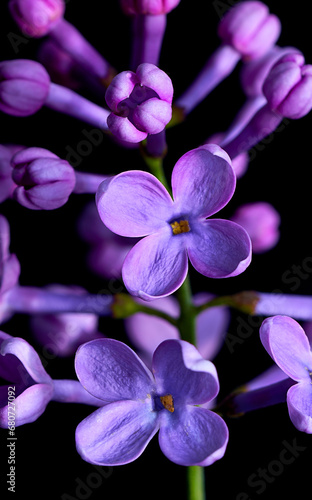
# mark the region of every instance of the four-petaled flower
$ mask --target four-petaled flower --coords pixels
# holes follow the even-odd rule
[[[312,354],[310,344],[308,338],[303,329],[295,320],[287,316],[278,315],[265,319],[260,329],[260,336],[262,343],[267,351],[275,362],[285,373],[290,378],[298,382],[289,388],[287,394],[287,404],[290,418],[296,428],[301,431],[312,434]]]
[[[159,431],[159,442],[161,450],[169,460],[181,465],[210,465],[224,455],[228,439],[228,429],[222,418],[217,414],[198,405],[208,402],[217,395],[219,388],[218,378],[215,367],[211,362],[203,359],[193,345],[181,340],[167,340],[161,343],[154,352],[152,364],[152,373],[129,347],[121,342],[113,339],[103,339],[87,342],[78,349],[75,362],[76,372],[81,383],[87,391],[107,404],[84,419],[76,428],[76,447],[83,459],[91,463],[102,465],[122,465],[133,461],[140,456],[153,436]]]
[[[124,283],[131,294],[147,300],[169,295],[178,289],[185,280],[188,270],[188,257],[197,271],[210,278],[223,278],[237,275],[244,271],[251,261],[251,243],[247,232],[239,225],[231,221],[216,219],[205,219],[217,212],[226,205],[234,193],[236,180],[229,156],[217,145],[206,144],[183,155],[173,168],[172,177],[173,200],[165,188],[156,177],[144,171],[130,171],[124,172],[101,183],[96,196],[97,207],[103,223],[112,231],[122,236],[135,237],[148,236],[139,241],[128,253],[124,262],[122,272]]]

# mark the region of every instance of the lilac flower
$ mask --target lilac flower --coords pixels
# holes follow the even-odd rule
[[[108,117],[107,124],[110,130],[118,139],[135,143],[144,140],[148,134],[157,134],[162,131],[169,122],[172,115],[172,110],[171,106],[173,95],[173,88],[171,80],[166,74],[155,65],[148,63],[143,63],[138,66],[136,72],[130,71],[124,71],[120,73],[113,79],[106,92],[105,97],[106,101],[112,112]]]
[[[269,13],[269,9],[264,3],[257,1],[247,1],[245,2],[240,2],[229,10],[219,24],[218,29],[218,34],[223,42],[232,46],[248,60],[260,57],[264,54],[274,45],[280,34],[281,28],[281,24],[278,18],[274,15]]]
[[[12,177],[17,186],[14,191],[13,196],[19,203],[27,208],[35,210],[52,210],[60,207],[66,203],[70,195],[73,191],[76,183],[75,171],[66,160],[62,160],[56,155],[45,149],[33,147],[31,148],[26,148],[16,154],[12,159],[11,163],[13,167]]]
[[[17,59],[0,62],[0,111],[16,116],[27,116],[35,113],[44,105],[49,93],[50,83],[50,78],[47,72],[42,65],[35,61],[29,60]]]
[[[165,340],[170,339],[180,339],[180,335],[177,328],[161,318],[154,316],[147,315],[143,313],[137,313],[125,319],[125,328],[130,340],[147,366],[151,366],[152,357],[153,353],[159,344]],[[196,319],[196,336],[197,340],[196,345],[199,353],[205,359],[212,360],[222,347],[230,319],[229,309],[222,307],[213,307],[205,310],[199,314]],[[179,305],[177,300],[172,295],[152,302],[151,307],[165,312],[175,318],[179,318]],[[214,297],[210,294],[206,293],[199,293],[193,296],[193,304],[198,306],[208,301]],[[140,299],[135,299],[139,303],[145,303]]]
[[[102,406],[103,403],[86,392],[77,380],[52,380],[45,370],[39,356],[32,346],[24,339],[17,337],[13,337],[1,331],[0,332],[0,377],[9,383],[7,385],[0,387],[0,428],[8,428],[8,387],[14,386],[15,402],[15,426],[19,426],[33,422],[39,418],[45,410],[48,404],[51,400],[63,402],[73,402],[87,404],[95,406]]]
[[[155,15],[166,14],[175,8],[180,2],[180,0],[120,0],[121,7],[125,14],[130,15]]]
[[[63,16],[65,9],[65,4],[63,0],[10,0],[8,5],[11,15],[23,33],[27,34],[31,37],[41,37],[47,34]]]
[[[11,197],[16,186],[12,178],[12,169],[11,160],[14,155],[19,151],[24,148],[24,146],[12,144],[6,144],[4,145],[0,145],[0,203]]]
[[[179,159],[172,172],[173,200],[162,184],[151,174],[140,171],[123,172],[110,180],[101,184],[96,195],[96,201],[100,216],[106,226],[119,235],[133,237],[148,236],[138,242],[128,254],[124,262],[122,272],[124,283],[130,293],[147,300],[169,295],[179,288],[185,279],[188,271],[188,257],[197,271],[206,276],[216,278],[223,278],[237,275],[244,271],[251,261],[251,246],[249,237],[245,230],[233,222],[217,219],[206,219],[217,212],[228,203],[234,193],[235,185],[235,175],[228,156],[217,145],[205,145],[188,152]]]
[[[64,357],[73,356],[80,344],[96,338],[104,338],[103,334],[98,331],[99,318],[96,314],[88,313],[78,313],[48,314],[38,314],[30,316],[30,325],[33,336],[40,345],[49,347],[57,356]],[[86,294],[86,290],[80,287],[55,285],[51,285],[46,289],[62,294],[75,294],[78,296],[82,296]]]
[[[275,246],[279,240],[280,233],[278,229],[280,222],[280,217],[278,213],[271,204],[264,202],[256,202],[243,205],[238,208],[230,219],[245,228],[251,239],[253,253],[261,253],[269,250]]]
[[[311,434],[312,430],[312,354],[309,341],[302,327],[293,319],[287,316],[274,316],[264,320],[260,329],[260,338],[263,345],[273,360],[285,373],[289,377],[298,383],[291,386],[287,393],[287,404],[290,418],[292,422],[298,430]]]
[[[7,219],[0,214],[0,323],[9,319],[12,313],[6,305],[6,294],[17,285],[20,273],[20,265],[16,255],[10,253],[9,249],[10,243],[10,228]]]
[[[77,228],[80,236],[91,246],[87,254],[87,263],[89,267],[94,273],[107,279],[114,278],[121,278],[122,274],[122,266],[126,256],[131,249],[138,240],[137,238],[128,238],[117,235],[108,229],[102,222],[95,204],[93,202],[85,206],[85,207],[78,221]]]
[[[180,465],[210,465],[224,455],[228,439],[228,429],[220,416],[206,409],[196,406],[209,401],[217,395],[219,388],[218,378],[214,365],[201,357],[194,346],[184,341],[168,340],[161,343],[153,354],[152,373],[128,346],[114,339],[93,340],[79,347],[76,355],[75,368],[80,381],[87,391],[107,404],[89,416],[79,424],[76,430],[76,448],[84,460],[98,465],[121,465],[131,462],[140,456],[151,439],[159,431],[159,443],[162,451],[168,459]]]

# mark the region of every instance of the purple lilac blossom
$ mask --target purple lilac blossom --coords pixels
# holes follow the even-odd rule
[[[10,242],[10,229],[8,221],[4,216],[0,215],[0,323],[1,323],[7,320],[11,317],[12,313],[7,306],[6,301],[7,296],[10,292],[18,283],[20,272],[20,264],[15,254],[11,254],[9,250]]]
[[[31,37],[41,37],[47,34],[58,22],[63,16],[65,9],[65,4],[63,0],[9,0],[8,7],[13,18],[22,32]]]
[[[18,152],[24,148],[24,146],[12,144],[1,144],[0,147],[0,204],[7,199],[12,197],[13,192],[16,186],[12,178],[12,169],[11,160],[14,155]]]
[[[285,374],[297,383],[291,386],[287,393],[287,404],[290,418],[295,427],[299,430],[311,434],[312,430],[312,353],[309,341],[302,327],[293,319],[287,316],[276,316],[265,319],[260,328],[260,338],[263,345],[273,360]]]
[[[122,9],[125,14],[130,15],[156,15],[167,14],[177,6],[180,2],[180,0],[120,0],[120,4]]]
[[[197,405],[208,402],[216,396],[219,390],[218,376],[214,365],[209,361],[203,359],[193,345],[181,340],[166,340],[159,345],[154,353],[151,372],[134,352],[126,345],[114,339],[93,340],[81,346],[76,353],[75,367],[78,378],[87,391],[95,397],[104,400],[105,406],[91,414],[79,424],[76,430],[76,444],[79,454],[88,462],[100,465],[122,465],[133,461],[140,456],[154,435],[159,431],[159,444],[162,451],[168,459],[180,465],[196,465],[207,466],[224,456],[228,439],[228,429],[223,419],[213,412]]]
[[[247,152],[243,152],[232,160],[232,166],[236,176],[236,178],[239,178],[243,176],[246,172],[248,168],[249,160],[249,156]],[[205,142],[205,144],[215,144],[220,145],[223,141],[226,134],[224,133],[216,133],[209,137]]]
[[[96,195],[96,202],[100,217],[106,226],[119,235],[131,237],[147,237],[140,240],[127,255],[123,265],[122,274],[125,285],[130,293],[146,300],[151,300],[169,295],[178,289],[185,280],[188,270],[188,258],[198,272],[211,278],[223,278],[237,275],[243,272],[250,263],[251,255],[251,246],[250,239],[246,231],[234,222],[218,219],[206,219],[217,212],[229,202],[235,190],[236,177],[229,158],[218,145],[204,145],[185,154],[177,161],[172,173],[173,200],[167,191],[157,178],[147,172],[137,171],[123,172],[110,180],[101,184]]]
[[[73,403],[80,403],[95,406],[102,406],[103,402],[89,394],[77,380],[53,380],[45,370],[39,356],[32,346],[25,340],[0,331],[0,378],[9,383],[0,387],[0,428],[7,428],[9,424],[8,415],[8,386],[15,385],[15,397],[14,401],[15,405],[15,426],[19,426],[33,422],[42,415],[50,401],[55,401]]]
[[[120,73],[113,79],[106,92],[105,97],[106,101],[112,112],[108,117],[107,122],[108,128],[118,139],[134,143],[142,141],[150,134],[157,134],[162,131],[169,122],[172,115],[172,108],[173,88],[171,80],[166,73],[153,64],[147,63],[141,63],[135,71],[124,71]]]
[[[50,78],[44,67],[39,63],[35,61],[24,59],[17,59],[0,62],[0,111],[15,116],[28,116],[37,112],[45,103],[49,93],[50,85]]]
[[[96,314],[88,313],[81,313],[48,314],[39,314],[30,316],[30,326],[33,336],[40,345],[48,347],[59,357],[64,357],[73,356],[79,346],[83,343],[96,338],[103,338],[104,336],[98,329],[99,318]],[[83,288],[74,286],[51,285],[46,289],[63,294],[77,294],[77,296],[84,296],[87,292]]]
[[[162,341],[169,339],[180,339],[179,331],[175,326],[156,316],[152,316],[141,313],[137,313],[125,319],[125,327],[127,335],[141,358],[149,368],[151,365],[153,352]],[[205,310],[196,316],[196,346],[201,356],[205,359],[212,360],[217,354],[223,345],[230,319],[230,314],[228,308],[224,307],[213,307]],[[174,318],[178,318],[180,313],[180,308],[177,299],[172,296],[152,301],[151,307],[167,313]],[[199,306],[212,299],[212,295],[205,292],[194,294],[193,301],[194,305]],[[140,299],[134,299],[139,303],[144,305],[144,301]]]
[[[280,35],[281,27],[280,21],[274,14],[270,14],[267,5],[258,1],[240,2],[231,8],[221,20],[218,27],[218,34],[225,44],[229,44],[242,55],[243,59],[250,60],[261,57],[274,45]]]
[[[119,236],[108,229],[101,220],[95,204],[92,202],[87,204],[78,220],[77,227],[78,232],[81,238],[88,243],[89,247],[86,258],[88,266],[94,273],[107,279],[114,278],[120,279],[122,275],[122,266],[126,256],[131,249],[138,240],[137,238],[130,238]]]
[[[67,202],[69,197],[74,189],[76,181],[75,171],[67,161],[59,158],[58,156],[43,148],[31,147],[22,150],[15,154],[11,161],[13,169],[12,174],[13,181],[17,185],[13,193],[13,198],[26,208],[34,210],[53,210],[62,206]]]
[[[275,247],[279,240],[280,235],[279,230],[280,220],[280,216],[274,207],[270,204],[266,202],[254,202],[239,206],[230,219],[245,228],[251,238],[252,246],[252,251],[255,253],[263,253]]]

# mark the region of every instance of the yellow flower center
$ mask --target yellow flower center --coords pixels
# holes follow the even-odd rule
[[[183,233],[186,233],[190,231],[190,227],[188,221],[186,220],[180,220],[180,222],[176,221],[170,224],[172,228],[173,234],[175,235]]]
[[[173,399],[172,395],[168,394],[164,396],[162,396],[161,395],[160,400],[163,405],[168,411],[172,413],[174,412],[174,408]]]

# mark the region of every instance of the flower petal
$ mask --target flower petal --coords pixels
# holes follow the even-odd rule
[[[121,465],[131,462],[140,456],[149,442],[158,430],[157,413],[152,411],[151,406],[145,402],[133,401],[128,400],[112,403],[97,410],[81,422],[76,429],[76,442],[77,450],[84,460],[91,463],[101,465]]]
[[[193,222],[187,243],[189,259],[196,270],[205,276],[213,278],[222,278],[235,276],[243,272],[251,262],[251,244],[250,239],[246,231],[240,226],[230,221],[218,219],[210,219],[196,224]]]
[[[33,422],[44,412],[47,405],[52,398],[53,394],[53,388],[52,384],[35,384],[23,391],[15,400],[15,426],[19,426]],[[7,428],[8,422],[8,407],[6,406],[0,409],[0,427]]]
[[[126,399],[145,399],[154,387],[154,381],[152,375],[148,369],[130,347],[119,341],[112,339],[96,339],[80,346],[77,351],[75,361],[75,367],[78,378],[85,389],[92,395],[104,401],[108,402]]]
[[[183,155],[177,162],[174,167],[172,174],[172,183],[173,197],[182,214],[189,212],[194,216],[207,217],[216,213],[228,203],[234,193],[236,182],[236,177],[229,156],[218,146],[208,144],[192,150]]]
[[[178,289],[182,284],[186,277],[188,269],[188,262],[186,250],[179,237],[172,237],[169,230],[166,229],[141,240],[130,250],[125,259],[122,270],[123,281],[126,287],[131,294],[147,300],[151,300],[169,295]]]
[[[214,365],[210,361],[204,360],[195,347],[186,341],[170,339],[163,342],[159,345],[153,355],[152,370],[156,380],[158,394],[161,395],[169,394],[173,396],[174,402],[174,406],[184,404],[200,404],[209,401],[216,396],[219,390],[218,376]]]
[[[299,383],[294,385],[288,390],[287,397],[287,402],[290,418],[295,427],[300,431],[312,434],[312,387],[311,383]]]
[[[306,379],[310,381],[309,371],[312,372],[312,355],[308,339],[302,327],[293,319],[287,316],[277,315],[264,320],[260,328],[260,339],[264,347],[275,362],[288,376],[297,381]]]
[[[217,460],[223,457],[228,441],[228,429],[225,423],[221,417],[213,412],[204,408],[198,407],[187,406],[184,408],[180,408],[171,414],[165,411],[161,412],[161,417],[159,437],[159,443],[162,451],[168,459],[177,464],[186,466],[197,465],[206,466],[210,465]]]
[[[112,231],[122,236],[139,237],[155,232],[166,224],[172,213],[173,202],[169,194],[161,183],[152,175],[146,172],[140,171],[127,171],[116,176],[101,183],[96,195],[96,201],[99,214],[104,224]]]
[[[119,140],[126,141],[132,143],[137,143],[143,141],[147,136],[147,132],[142,131],[136,128],[127,117],[122,117],[111,112],[107,119],[107,124],[109,129],[115,137],[116,136]]]

